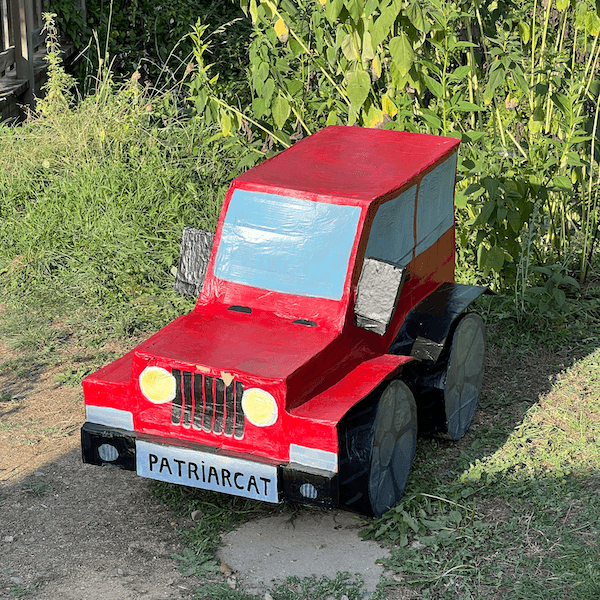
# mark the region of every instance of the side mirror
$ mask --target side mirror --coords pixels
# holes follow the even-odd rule
[[[406,274],[406,269],[385,261],[373,258],[365,258],[361,275],[358,284],[355,308],[356,326],[378,333],[383,336],[386,332],[388,326],[391,321]]]
[[[209,232],[188,226],[185,226],[183,230],[181,247],[174,287],[176,291],[184,294],[198,296],[202,287],[211,253],[214,239],[214,233]]]

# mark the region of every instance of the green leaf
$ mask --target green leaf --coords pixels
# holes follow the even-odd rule
[[[460,100],[456,106],[456,110],[463,112],[474,112],[484,110],[476,104],[470,102]]]
[[[449,78],[457,80],[461,80],[467,76],[471,71],[471,67],[468,65],[463,65],[454,70],[449,76]]]
[[[482,207],[480,213],[475,221],[475,225],[489,224],[490,218],[495,208],[496,204],[494,201],[487,201]]]
[[[357,61],[361,58],[358,53],[358,49],[360,45],[360,42],[357,31],[353,31],[352,33],[346,34],[342,40],[341,47],[343,53],[346,58],[350,61]]]
[[[259,90],[267,105],[269,105],[275,88],[275,83],[273,79],[269,78],[261,89]]]
[[[585,16],[585,28],[588,34],[594,37],[598,36],[600,32],[600,19],[596,13],[592,11],[588,11]]]
[[[371,79],[369,73],[359,70],[351,73],[348,78],[347,94],[354,112],[357,113],[364,103],[370,91],[371,85]]]
[[[512,77],[515,84],[524,95],[527,95],[529,92],[529,85],[526,80],[522,70],[518,65],[514,65],[511,71]]]
[[[564,275],[562,279],[561,284],[568,285],[576,289],[580,289],[580,286],[578,281],[572,277],[567,275]]]
[[[278,95],[275,99],[272,105],[272,112],[275,123],[278,129],[282,129],[290,114],[290,106],[288,101],[285,97]]]
[[[362,13],[363,6],[361,0],[344,0],[344,4],[350,16],[354,23],[358,23],[359,20]]]
[[[468,197],[464,193],[460,191],[456,191],[455,196],[455,204],[456,208],[461,209],[467,208],[466,207],[468,203]]]
[[[375,48],[381,44],[387,37],[398,15],[398,10],[392,5],[382,11],[379,17],[370,28],[372,43],[373,47]]]
[[[331,111],[328,116],[326,122],[326,126],[332,125],[336,125],[338,124],[338,120],[337,115],[335,111]]]
[[[341,11],[343,6],[343,0],[328,0],[326,7],[326,16],[329,22],[333,24],[336,22]]]
[[[441,129],[442,123],[440,119],[433,112],[429,110],[423,110],[421,117],[434,131],[438,131]]]
[[[410,42],[406,34],[403,31],[399,36],[392,38],[389,43],[389,48],[392,59],[402,77],[406,76],[411,67],[414,62],[414,53]]]
[[[195,108],[198,115],[203,115],[204,111],[208,97],[205,89],[200,89],[198,93],[194,98]]]
[[[427,33],[429,29],[424,18],[422,9],[419,1],[413,1],[408,7],[406,11],[407,16],[412,25],[419,31]]]
[[[555,175],[552,180],[553,185],[558,188],[569,191],[572,190],[572,185],[570,177],[565,176],[561,175]]]
[[[286,86],[288,91],[291,96],[295,96],[303,90],[304,86],[302,81],[298,79],[295,79],[290,81],[286,81]]]
[[[557,10],[562,11],[563,11],[568,7],[570,3],[569,0],[557,0],[556,5]]]
[[[256,0],[250,0],[249,10],[253,24],[256,24],[258,16],[257,9]]]
[[[369,32],[365,31],[363,35],[362,42],[362,56],[361,56],[363,63],[373,60],[375,57],[373,50],[371,36]]]
[[[508,213],[508,221],[510,226],[514,233],[518,233],[520,230],[522,225],[521,221],[521,217],[519,212],[511,209]]]
[[[435,97],[440,98],[443,96],[443,88],[441,84],[437,81],[428,75],[424,75],[424,80],[428,88]]]
[[[495,61],[490,69],[490,73],[489,77],[488,84],[485,89],[483,98],[485,103],[490,103],[494,95],[496,89],[505,79],[506,74],[499,61]]]
[[[232,132],[232,121],[230,115],[226,112],[221,113],[221,126],[222,132],[225,137],[230,136]]]
[[[384,124],[384,115],[382,111],[375,106],[371,106],[369,110],[364,117],[363,121],[364,125],[370,128],[381,128]]]
[[[265,114],[266,110],[266,104],[264,98],[255,98],[252,102],[252,108],[255,118],[261,118]]]
[[[478,252],[478,267],[483,270],[485,277],[491,271],[499,272],[502,268],[504,263],[504,253],[502,249],[496,246],[489,249],[485,248],[485,246],[480,246]]]
[[[559,307],[563,307],[566,301],[566,295],[564,291],[556,287],[553,291],[553,295],[554,299]]]

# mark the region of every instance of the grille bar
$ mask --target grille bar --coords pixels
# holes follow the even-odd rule
[[[244,386],[241,382],[233,380],[227,387],[224,380],[199,373],[194,373],[177,369],[171,369],[176,381],[176,393],[172,405],[171,424],[204,431],[208,433],[223,434],[240,439],[244,437],[245,420],[241,405]]]
[[[191,384],[192,374],[186,371],[183,371],[183,393],[185,401],[183,420],[183,426],[188,429],[191,425],[192,407],[192,388]]]

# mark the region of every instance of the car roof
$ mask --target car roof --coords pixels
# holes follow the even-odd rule
[[[379,198],[396,193],[418,179],[433,166],[441,162],[456,151],[460,140],[453,138],[406,132],[355,127],[330,126],[298,142],[289,148],[237,177],[234,181],[234,186],[266,191],[270,187],[275,194],[294,191],[308,194],[316,200],[324,200],[328,196],[347,197],[366,205]]]

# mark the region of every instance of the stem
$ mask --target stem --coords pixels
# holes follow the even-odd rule
[[[290,101],[290,107],[292,111],[308,135],[312,135],[312,132],[305,123],[300,116],[300,115],[296,109]]]
[[[293,29],[288,26],[289,32],[299,44],[309,57],[312,58],[319,69],[333,86],[340,95],[349,106],[351,105],[350,101],[345,93],[334,81],[326,70],[320,63],[318,59],[314,58],[311,52],[297,35]],[[273,13],[283,20],[282,16],[279,12],[274,4],[269,0],[263,0]]]
[[[580,281],[584,283],[587,273],[587,260],[588,242],[590,255],[593,247],[598,229],[596,223],[596,233],[593,237],[593,239],[590,243],[590,238],[592,222],[592,215],[596,214],[596,209],[598,201],[598,179],[600,179],[600,171],[597,164],[597,181],[596,186],[593,186],[593,174],[591,170],[594,164],[596,138],[596,134],[600,112],[600,96],[596,102],[594,121],[592,132],[592,139],[590,155],[590,173],[588,181],[588,188],[585,201],[582,206],[582,229],[584,235],[582,253]],[[592,190],[595,190],[594,200],[592,203]]]
[[[530,109],[532,113],[534,109],[534,93],[533,89],[534,83],[535,59],[535,53],[536,39],[535,34],[536,24],[537,0],[534,0],[534,3],[532,15],[531,40],[531,62],[530,85],[530,92],[529,97]]]
[[[211,99],[215,101],[216,103],[233,112],[237,114],[241,118],[247,121],[260,129],[264,132],[270,135],[280,143],[286,148],[290,148],[290,145],[280,138],[274,133],[268,129],[261,125],[256,121],[244,114],[234,107],[214,96],[211,96]]]
[[[475,92],[478,91],[478,82],[475,68],[476,60],[475,62],[474,50],[472,46],[470,46],[467,56],[467,63],[470,67],[470,71],[468,81],[469,98],[471,103],[476,104],[475,97]],[[466,27],[468,41],[473,45],[473,37],[471,25],[471,18],[468,16]],[[476,129],[476,122],[479,116],[475,111],[470,114],[471,128]]]
[[[505,137],[504,133],[504,129],[502,123],[499,110],[497,104],[494,102],[495,111],[496,115],[496,119],[498,123],[498,129],[500,133],[503,148],[506,150],[507,146]]]
[[[526,160],[528,159],[528,155],[527,154],[522,147],[517,141],[512,132],[508,129],[507,128],[506,133],[513,143],[517,148],[522,155]]]

